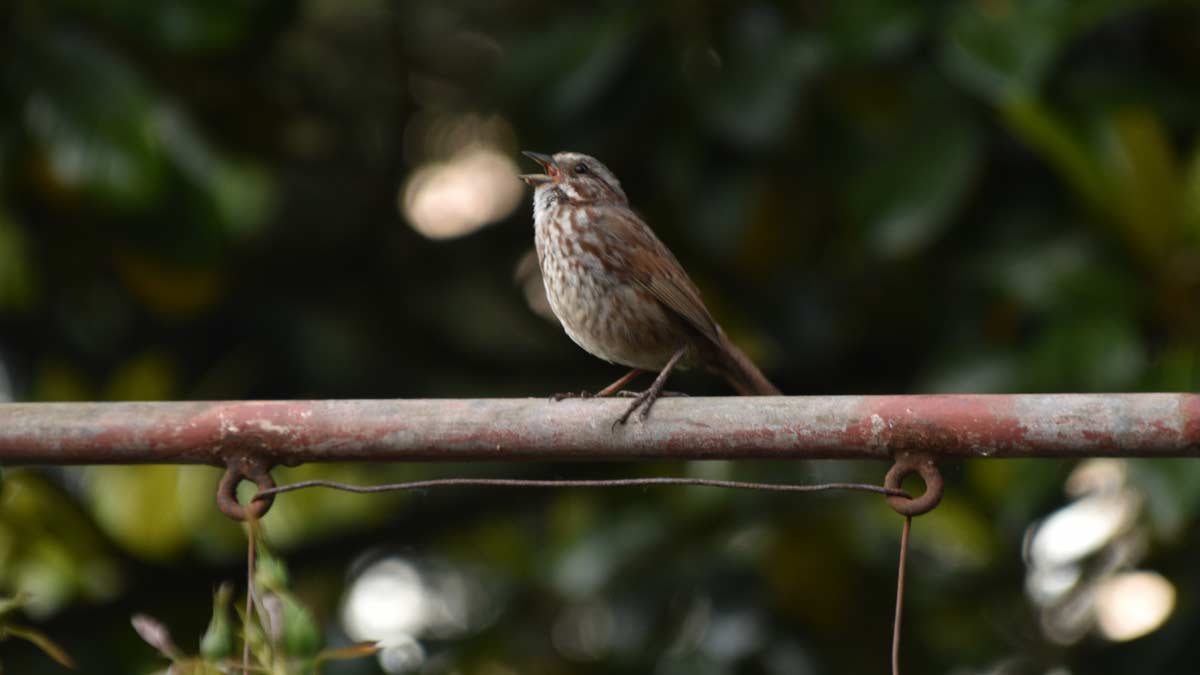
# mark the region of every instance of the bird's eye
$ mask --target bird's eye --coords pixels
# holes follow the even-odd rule
[[[586,164],[582,162],[577,164],[574,168],[574,172],[579,175],[587,174],[589,170]]]

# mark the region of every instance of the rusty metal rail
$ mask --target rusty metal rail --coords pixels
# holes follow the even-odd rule
[[[983,395],[674,398],[658,401],[648,422],[613,428],[612,423],[628,403],[618,400],[477,399],[0,404],[0,464],[198,463],[222,466],[249,455],[269,465],[353,461],[417,461],[701,459],[785,458],[804,459],[890,459],[902,450],[949,458],[983,457],[1200,456],[1200,396],[1191,394]]]
[[[277,493],[319,485],[360,492],[458,485],[503,485],[513,487],[610,487],[634,485],[698,485],[795,492],[852,489],[886,494],[891,507],[904,516],[891,651],[892,673],[899,673],[900,633],[911,519],[935,508],[943,494],[943,481],[935,463],[938,458],[997,457],[1200,456],[1200,394],[1059,395],[989,395],[675,398],[659,401],[645,424],[612,425],[628,404],[621,400],[595,399],[554,402],[536,399],[286,401],[0,404],[0,464],[195,463],[226,466],[216,494],[219,509],[232,519],[249,522],[247,611],[250,615],[254,564],[254,523],[265,515]],[[785,485],[664,477],[607,480],[439,479],[390,485],[352,486],[317,480],[276,487],[270,472],[274,465],[347,461],[626,460],[647,458],[696,459],[817,458],[894,460],[882,487],[866,484]],[[915,498],[899,490],[904,475],[919,473],[926,490]],[[245,480],[257,483],[258,493],[245,506],[238,501],[237,485]]]

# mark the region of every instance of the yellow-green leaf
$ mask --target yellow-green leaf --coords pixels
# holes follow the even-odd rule
[[[76,665],[72,658],[60,647],[42,633],[30,628],[8,625],[1,628],[2,632],[25,640],[35,645],[54,660],[65,667],[74,669]]]
[[[1150,262],[1155,262],[1168,252],[1180,229],[1183,200],[1182,182],[1177,162],[1165,129],[1160,120],[1152,111],[1144,108],[1127,108],[1116,113],[1111,120],[1106,137],[1104,157],[1114,195],[1116,211],[1112,215],[1122,235]]]

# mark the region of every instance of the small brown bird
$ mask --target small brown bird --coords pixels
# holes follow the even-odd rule
[[[644,421],[673,369],[700,365],[724,377],[742,395],[776,395],[780,393],[742,351],[732,344],[704,306],[698,290],[674,256],[632,209],[618,181],[606,166],[590,156],[571,152],[548,155],[526,151],[522,153],[543,166],[545,173],[520,176],[534,189],[535,242],[548,301],[569,337],[593,356],[634,369],[596,395],[610,396],[642,372],[659,372],[649,389],[639,394],[617,422],[623,424],[640,408],[639,419]]]

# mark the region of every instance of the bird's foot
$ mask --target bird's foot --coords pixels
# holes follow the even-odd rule
[[[593,393],[586,391],[555,393],[548,398],[552,402],[556,402],[568,399],[585,399],[606,397],[625,398],[636,398],[644,395],[647,392],[641,392],[625,390],[621,390],[608,394]],[[690,395],[684,392],[672,391],[663,391],[658,394],[659,397],[686,397]]]
[[[617,396],[634,398],[631,404],[621,416],[613,423],[612,428],[615,432],[616,427],[625,425],[636,411],[638,423],[643,422],[647,419],[652,406],[660,397],[687,397],[686,393],[657,389],[653,386],[642,392],[628,392],[624,391],[618,392]]]
[[[621,390],[614,393],[612,396],[622,398],[636,398],[645,394],[646,392],[641,392],[625,390]],[[690,395],[684,392],[664,390],[657,395],[660,397],[687,397]]]
[[[611,430],[615,431],[617,425],[624,425],[634,413],[638,412],[638,422],[644,422],[647,418],[651,407],[664,392],[664,386],[667,378],[673,369],[686,353],[686,348],[680,348],[671,357],[650,386],[643,392],[636,395],[632,403],[621,416],[614,423]]]
[[[556,402],[568,399],[576,399],[574,398],[583,399],[592,398],[596,396],[588,391],[581,391],[577,392],[573,392],[557,393],[550,396],[549,400],[552,402]]]
[[[616,427],[625,425],[633,414],[637,411],[637,418],[638,422],[644,422],[648,416],[650,408],[657,397],[651,387],[645,391],[635,394],[633,402],[617,420],[615,420],[612,426],[612,430],[615,431]]]

